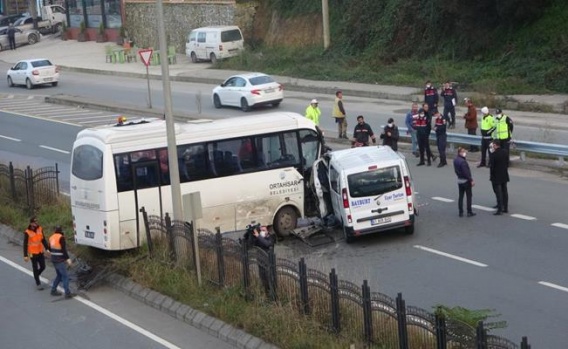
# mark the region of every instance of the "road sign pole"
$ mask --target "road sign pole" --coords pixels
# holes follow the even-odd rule
[[[146,66],[146,76],[147,80],[148,96],[148,108],[151,109],[152,109],[151,92],[150,85],[149,72],[149,68],[147,64]]]

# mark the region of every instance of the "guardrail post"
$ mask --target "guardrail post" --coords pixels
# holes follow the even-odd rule
[[[408,337],[405,302],[402,297],[402,293],[398,293],[396,300],[397,321],[398,325],[399,345],[399,349],[409,349]]]
[[[526,160],[526,153],[525,151],[521,151],[520,154],[520,160],[523,162],[527,161]]]
[[[522,337],[522,339],[520,349],[531,349],[531,347],[528,343],[528,340],[526,336]]]
[[[309,301],[308,287],[307,276],[307,267],[304,258],[301,258],[298,265],[299,275],[300,299],[301,297],[301,311],[304,315],[308,315],[311,313]]]
[[[362,302],[364,322],[364,334],[366,342],[370,346],[372,342],[372,312],[371,303],[370,288],[367,280],[364,280],[362,288]]]
[[[216,227],[216,233],[215,237],[216,247],[217,258],[218,270],[219,285],[220,287],[224,287],[225,283],[225,269],[223,252],[222,237],[220,230],[220,227]]]
[[[563,167],[565,164],[564,157],[560,156],[558,158],[558,165],[559,167]]]
[[[341,330],[340,317],[339,296],[339,292],[338,279],[335,268],[332,269],[329,275],[330,279],[330,299],[331,303],[332,323],[332,330],[337,334],[339,334]]]

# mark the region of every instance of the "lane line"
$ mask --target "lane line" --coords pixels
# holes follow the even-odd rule
[[[526,220],[535,220],[538,218],[534,217],[520,214],[511,214],[510,216],[512,217],[521,219]]]
[[[70,152],[68,151],[63,150],[47,146],[43,145],[38,146],[41,148],[43,148],[49,150],[50,150],[58,152],[65,154],[70,154]]]
[[[488,265],[483,263],[478,262],[470,259],[465,258],[455,255],[444,252],[419,245],[414,245],[415,248],[428,252],[432,253],[449,258],[466,263],[476,266],[481,267],[488,267]]]
[[[568,231],[568,224],[560,223],[554,223],[550,225],[556,227],[560,228],[565,229],[567,229]]]
[[[472,208],[476,208],[476,209],[484,211],[491,212],[495,211],[496,209],[489,207],[477,205],[472,205]]]
[[[172,343],[135,324],[104,308],[78,295],[72,298],[78,301],[108,317],[124,325],[163,346],[170,349],[182,349]],[[28,275],[33,277],[33,272],[21,266],[2,256],[0,256],[0,261]],[[49,280],[41,276],[41,281],[46,284],[48,284]]]
[[[445,202],[449,203],[450,202],[455,202],[453,201],[455,200],[441,197],[432,197],[433,200],[442,201],[440,202]]]
[[[0,138],[5,138],[3,139],[11,140],[17,142],[21,142],[21,140],[16,138],[6,136],[0,135]]]
[[[541,282],[537,282],[541,285],[555,289],[568,293],[568,287],[565,287],[551,283],[543,281],[539,281]]]

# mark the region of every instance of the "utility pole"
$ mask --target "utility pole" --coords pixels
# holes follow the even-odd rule
[[[324,49],[326,50],[329,48],[330,42],[329,17],[329,11],[328,0],[322,0],[322,15],[323,27],[323,31]]]
[[[179,170],[175,132],[175,126],[173,118],[172,105],[171,88],[170,84],[166,37],[165,32],[163,9],[163,0],[156,0],[156,9],[158,21],[159,57],[160,56],[162,77],[164,100],[165,115],[167,139],[168,159],[172,197],[173,219],[178,220],[183,220],[183,216]]]

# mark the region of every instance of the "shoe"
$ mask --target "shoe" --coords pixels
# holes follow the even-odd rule
[[[497,211],[492,215],[497,215],[495,216],[499,215],[502,215],[502,211]]]
[[[422,166],[426,164],[423,162],[421,162],[416,165],[418,166]]]
[[[44,290],[43,284],[42,286],[41,284],[36,286],[37,290]]]
[[[460,212],[459,215],[459,217],[463,217],[463,212]]]
[[[476,213],[472,212],[468,212],[467,215],[467,217],[471,217],[476,216]]]
[[[447,165],[447,163],[441,163],[436,167],[440,168],[443,167]]]
[[[506,209],[501,211],[503,212],[501,213],[508,213],[508,210]]]
[[[415,153],[414,156],[418,158],[420,156],[419,153]]]
[[[436,161],[437,160],[437,156],[433,155],[432,156],[432,161]]]
[[[499,205],[496,205],[491,208],[498,209],[499,207]]]
[[[76,294],[68,293],[70,294],[65,294],[65,299],[70,299],[74,297],[75,295]]]
[[[51,296],[61,296],[62,294],[62,293],[56,290],[54,292],[53,290],[50,292]]]
[[[487,166],[483,163],[479,163],[481,164],[477,165],[477,168],[485,167]]]

